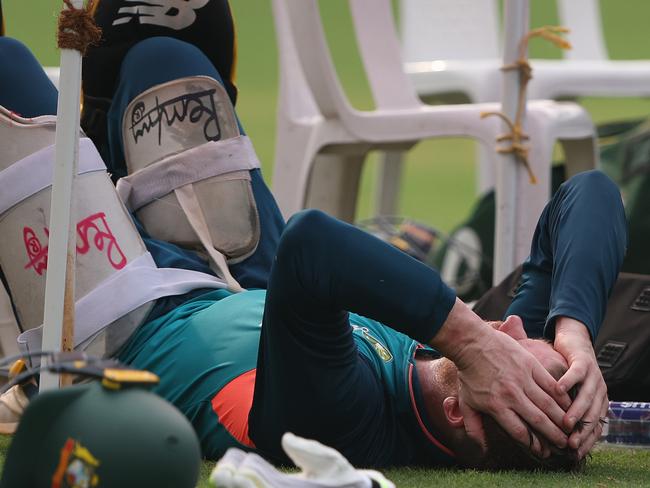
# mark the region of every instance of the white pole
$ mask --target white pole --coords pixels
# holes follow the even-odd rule
[[[80,112],[81,74],[81,52],[70,49],[61,49],[60,86],[57,111],[57,121],[55,141],[55,163],[52,188],[50,222],[50,230],[45,297],[45,304],[42,349],[51,351],[71,350],[72,344],[64,344],[62,340],[64,327],[74,327],[76,231],[76,215],[73,196],[74,180],[77,176]],[[59,377],[44,371],[40,378],[40,391],[59,387]],[[83,0],[71,0],[75,8],[83,8]]]
[[[521,203],[517,201],[517,190],[518,172],[525,170],[518,162],[514,154],[499,154],[496,172],[496,213],[495,236],[495,255],[493,281],[496,284],[500,282],[515,268],[516,230],[517,206]],[[529,0],[505,0],[504,7],[505,22],[504,37],[504,57],[503,62],[505,66],[513,65],[519,57],[519,50],[520,42],[527,33],[529,28]],[[502,97],[502,113],[514,122],[517,111],[520,83],[519,70],[503,70]],[[509,128],[504,123],[504,132],[510,132]]]

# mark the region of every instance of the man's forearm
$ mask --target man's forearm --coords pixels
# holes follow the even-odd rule
[[[465,350],[469,344],[480,344],[481,337],[487,332],[486,329],[493,330],[460,299],[456,298],[454,305],[442,326],[430,342],[430,344],[450,359],[461,369],[464,365],[466,355]]]

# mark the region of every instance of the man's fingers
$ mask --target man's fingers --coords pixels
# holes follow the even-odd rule
[[[544,411],[539,408],[529,399],[522,399],[522,401],[518,402],[519,406],[515,412],[535,431],[541,434],[552,443],[561,448],[565,447],[567,442],[567,435],[562,431],[560,427],[553,422]],[[528,429],[524,425],[525,431],[523,436],[519,430],[511,432],[511,436],[519,441],[527,435]],[[519,424],[522,421],[517,419]],[[502,423],[503,428],[507,427]]]
[[[567,392],[576,385],[584,381],[588,371],[588,368],[586,364],[578,362],[574,362],[562,377],[558,381],[558,386],[563,392]]]
[[[588,420],[592,420],[592,418],[584,418],[591,410],[589,417],[593,417],[594,412],[599,412],[603,401],[606,397],[606,387],[601,375],[600,371],[596,369],[588,372],[582,381],[577,396],[571,405],[564,417],[564,426],[571,431],[573,430],[577,421],[581,419]],[[571,367],[567,373],[571,372]]]
[[[467,435],[481,446],[482,451],[485,453],[487,449],[486,437],[481,416],[480,413],[475,410],[465,403],[464,401],[460,400],[460,408],[463,415],[464,425]]]
[[[593,445],[601,439],[602,433],[604,428],[604,424],[600,421],[601,419],[606,420],[609,407],[609,402],[606,397],[601,409],[601,413],[600,417],[597,422],[597,426],[592,432],[591,437],[585,440],[582,444],[578,451],[578,454],[580,458],[584,457],[592,449]]]
[[[536,384],[553,399],[555,403],[565,411],[569,409],[572,403],[571,399],[567,393],[558,389],[558,384],[552,376],[541,364],[537,364],[533,369],[533,378]],[[542,404],[535,402],[539,407],[545,410],[548,405]],[[557,425],[562,425],[560,421]]]
[[[502,411],[495,418],[501,426],[513,439],[531,450],[536,456],[543,456],[543,447],[538,438],[533,432],[522,420],[516,413],[511,410],[507,409]]]
[[[603,428],[603,424],[598,421],[597,420],[594,428],[583,440],[578,450],[578,454],[579,458],[583,458],[586,454],[590,452],[596,442],[598,442],[601,437]]]
[[[534,385],[525,392],[528,397],[538,409],[546,415],[558,428],[562,429],[564,417],[566,412],[556,401],[556,400],[541,388],[536,385]]]
[[[602,432],[602,426],[600,419],[606,417],[609,403],[605,394],[604,399],[599,402],[595,401],[583,419],[584,424],[581,430],[572,433],[569,439],[569,447],[579,450],[577,452],[587,454],[600,437]]]

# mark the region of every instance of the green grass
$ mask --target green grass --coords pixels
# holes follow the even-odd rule
[[[428,488],[432,486],[459,487],[514,487],[521,488],[542,486],[563,488],[594,487],[602,488],[609,487],[641,487],[650,485],[650,450],[639,449],[597,448],[584,473],[576,474],[520,473],[511,472],[489,473],[448,469],[435,470],[416,468],[396,468],[384,470],[384,474],[400,488]],[[198,488],[210,488],[208,478],[215,462],[203,462]],[[0,435],[0,468],[1,470],[12,437]]]
[[[277,84],[277,55],[269,0],[231,0],[237,25],[239,54],[238,73],[239,98],[238,113],[254,142],[267,178],[271,178],[274,149]],[[449,230],[467,214],[474,197],[473,143],[463,140],[422,142],[409,153],[400,204],[401,213]],[[577,476],[538,474],[492,474],[441,470],[435,471],[410,469],[390,470],[386,473],[399,487],[412,488],[436,485],[447,486],[603,486],[644,486],[650,484],[650,451],[610,450],[596,451],[586,473]],[[54,46],[54,27],[57,10],[62,3],[58,0],[3,0],[8,35],[21,39],[28,45],[44,65],[58,65],[58,54]],[[646,0],[602,0],[603,18],[611,57],[619,59],[650,58],[650,46],[647,25],[650,14],[650,3]],[[372,108],[372,103],[354,45],[349,17],[344,8],[345,0],[326,0],[321,6],[334,58],[346,92],[354,105],[360,108]],[[650,112],[650,101],[637,99],[588,99],[582,101],[596,121],[645,116]],[[372,191],[377,157],[373,154],[366,165],[359,200],[358,217],[370,216],[372,208]],[[532,27],[557,22],[551,0],[532,0]],[[535,57],[559,57],[557,49],[535,40],[531,46],[531,55]],[[213,464],[205,462],[200,487],[207,487],[207,477]],[[0,463],[10,440],[0,437]]]

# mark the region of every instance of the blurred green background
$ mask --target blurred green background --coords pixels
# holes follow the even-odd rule
[[[270,0],[231,0],[238,36],[238,56],[237,82],[240,92],[237,110],[258,151],[267,180],[271,181],[275,139],[275,125],[278,75],[276,46]],[[400,213],[429,223],[448,231],[467,214],[475,198],[474,153],[472,142],[464,140],[424,141],[409,153],[400,202]],[[650,58],[650,34],[648,30],[650,15],[650,0],[601,0],[605,32],[611,57],[617,59]],[[58,54],[53,40],[57,12],[62,4],[61,0],[3,0],[7,34],[25,42],[44,65],[58,65]],[[354,43],[346,0],[321,0],[321,8],[328,37],[338,71],[348,95],[357,108],[372,108],[372,103]],[[597,122],[616,119],[644,116],[650,112],[650,101],[635,99],[586,99],[582,101]],[[372,189],[377,157],[372,155],[365,166],[362,189],[360,193],[358,217],[369,216],[372,206]],[[557,23],[554,1],[548,0],[531,0],[532,12],[531,27]],[[530,50],[532,57],[559,57],[559,51],[540,40],[534,40]]]

